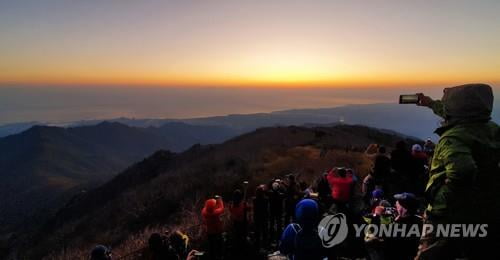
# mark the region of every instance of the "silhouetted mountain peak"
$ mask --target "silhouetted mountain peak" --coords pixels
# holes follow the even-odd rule
[[[103,121],[93,127],[100,128],[130,128],[130,127],[124,124],[117,122]]]

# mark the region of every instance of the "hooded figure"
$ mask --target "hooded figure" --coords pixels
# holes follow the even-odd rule
[[[209,199],[205,202],[205,206],[202,210],[202,214],[206,228],[207,234],[219,234],[223,232],[222,227],[222,222],[220,218],[224,211],[224,205],[222,199]]]
[[[295,210],[295,214],[297,221],[297,223],[303,227],[304,229],[308,229],[308,230],[316,228],[317,225],[319,221],[319,211],[317,203],[313,200],[309,199],[304,199],[298,203]]]
[[[269,204],[269,210],[270,216],[269,221],[270,235],[271,241],[277,241],[282,231],[283,225],[282,227],[283,215],[283,204],[285,195],[279,179],[277,179],[272,181],[271,188],[268,192]]]
[[[469,223],[477,214],[470,215],[472,211],[463,205],[467,202],[476,204],[485,199],[489,207],[478,209],[488,216],[491,212],[490,198],[495,195],[494,191],[500,187],[500,170],[499,166],[500,142],[500,129],[496,123],[490,121],[493,104],[493,94],[490,86],[483,84],[470,84],[451,88],[445,89],[442,100],[432,102],[431,106],[436,114],[443,118],[442,126],[435,131],[441,136],[438,144],[437,144],[430,171],[430,178],[426,188],[426,193],[429,203],[427,210],[428,214],[445,222],[458,221],[457,223]]]
[[[314,200],[308,199],[303,199],[296,205],[295,215],[297,222],[289,224],[281,236],[280,247],[281,253],[288,255],[290,259],[295,260],[308,259],[312,260],[317,259],[323,259],[324,254],[324,250],[318,233],[317,226],[319,222],[319,210],[318,205]]]
[[[420,95],[420,105],[431,107],[436,114],[444,119],[440,128],[435,131],[440,137],[432,161],[428,182],[426,186],[426,197],[428,204],[426,212],[428,222],[448,224],[453,223],[482,223],[489,224],[488,239],[494,240],[495,230],[498,229],[500,204],[498,199],[493,199],[500,188],[500,127],[490,119],[493,106],[493,93],[490,86],[483,84],[469,84],[445,89],[442,100],[434,101],[428,97]],[[477,244],[487,245],[484,240],[478,243],[468,242],[454,245],[444,238],[431,238],[424,240],[428,246],[423,246],[424,250],[420,252],[420,259],[450,259],[454,257],[450,252],[460,252],[466,250],[465,254],[471,259],[487,259],[473,256],[474,254],[487,252],[483,249],[467,249]],[[430,252],[424,253],[428,247]],[[433,255],[432,250],[438,253]],[[490,254],[487,258],[493,259]]]
[[[202,213],[203,221],[205,225],[209,247],[209,251],[210,259],[218,259],[222,254],[222,245],[223,241],[222,238],[223,228],[223,224],[220,218],[224,211],[224,204],[222,199],[219,197],[216,199],[210,199],[206,200],[204,208],[202,209]]]
[[[491,118],[491,114],[493,107],[493,101],[494,99],[492,89],[489,85],[483,84],[468,84],[444,89],[441,101],[434,101],[431,105],[431,107],[436,114],[444,119],[443,126],[449,126],[466,123],[488,122]]]

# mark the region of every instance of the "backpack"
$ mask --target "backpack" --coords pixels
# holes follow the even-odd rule
[[[352,176],[341,177],[333,176],[330,179],[330,183],[332,187],[332,198],[337,201],[343,202],[347,202],[350,200],[353,181]]]
[[[322,253],[323,249],[321,240],[316,229],[306,231],[298,224],[292,224],[293,230],[295,231],[294,248],[295,249],[293,255],[291,259],[293,260],[312,259],[310,260],[318,259],[322,259]]]

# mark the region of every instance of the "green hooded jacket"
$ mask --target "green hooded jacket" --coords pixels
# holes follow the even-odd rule
[[[485,221],[490,215],[492,220],[498,216],[500,207],[497,196],[500,186],[500,129],[498,125],[490,120],[493,103],[493,94],[490,86],[482,84],[471,84],[445,89],[442,101],[434,101],[430,106],[436,114],[444,119],[442,126],[435,131],[440,136],[431,165],[429,181],[426,187],[426,196],[428,201],[427,214],[437,222],[452,223],[467,223]]]

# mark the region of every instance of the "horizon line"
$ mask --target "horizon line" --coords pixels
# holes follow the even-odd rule
[[[218,83],[196,84],[171,84],[165,83],[115,82],[85,82],[81,83],[75,82],[40,82],[0,81],[0,88],[42,88],[46,87],[55,88],[80,88],[84,87],[91,88],[120,88],[169,89],[393,89],[414,87],[433,88],[455,86],[472,83],[483,83],[491,85],[493,87],[500,86],[500,80],[498,81],[453,81],[431,82],[398,82],[376,83],[310,83],[304,82],[296,83],[284,82],[262,83],[228,84]]]

